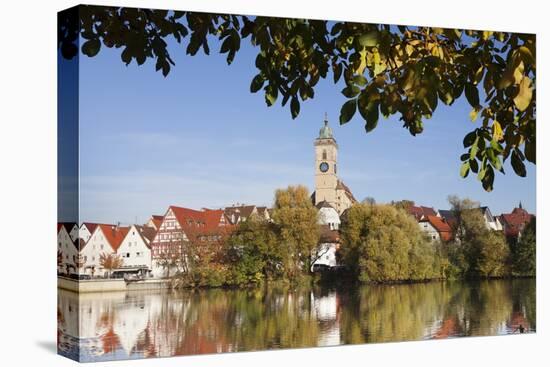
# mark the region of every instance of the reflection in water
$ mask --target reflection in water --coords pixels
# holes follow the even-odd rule
[[[77,294],[59,289],[58,308],[58,349],[61,354],[83,361],[90,361],[273,349],[427,339],[437,339],[462,336],[496,335],[536,331],[535,279],[523,280],[496,280],[480,282],[448,282],[406,285],[363,286],[344,289],[309,288],[283,289],[277,288],[246,290],[212,290],[169,292],[128,292]]]

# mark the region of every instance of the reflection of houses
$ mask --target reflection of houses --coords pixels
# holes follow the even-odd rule
[[[156,229],[146,226],[132,225],[116,251],[123,261],[123,266],[115,271],[127,273],[130,272],[137,272],[146,273],[150,271],[151,267],[151,243],[156,233]]]
[[[119,341],[121,346],[129,357],[134,352],[140,337],[147,327],[149,320],[149,312],[148,307],[150,303],[150,299],[144,297],[143,293],[140,293],[128,298],[125,302],[119,305],[115,308],[116,314],[113,320],[112,329]]]
[[[452,231],[451,226],[447,223],[445,219],[437,216],[432,215],[428,215],[419,221],[419,225],[422,231],[433,241],[449,241],[452,237]]]
[[[312,271],[319,267],[333,267],[337,265],[336,253],[339,247],[340,240],[338,231],[340,223],[340,218],[335,208],[326,201],[323,201],[317,204],[318,211],[318,223],[320,227],[320,238],[312,266]]]
[[[522,333],[525,331],[530,331],[531,326],[530,325],[529,321],[525,318],[524,313],[520,311],[514,311],[511,315],[509,320],[507,322],[507,328],[513,332],[514,333],[518,332]],[[523,331],[520,330],[523,328]]]
[[[57,241],[58,243],[58,274],[70,274],[77,273],[78,269],[77,263],[79,254],[78,245],[78,227],[76,223],[58,223]],[[70,236],[72,232],[74,236]]]
[[[128,232],[129,228],[112,225],[102,224],[98,224],[91,236],[81,249],[80,255],[83,263],[83,273],[95,276],[101,276],[105,275],[105,270],[100,263],[100,256],[103,254],[107,255],[116,254],[119,247]]]
[[[505,235],[510,238],[517,238],[521,237],[521,234],[525,227],[535,216],[527,212],[522,206],[521,201],[518,208],[514,208],[512,212],[507,214],[503,214],[499,217],[502,224]]]
[[[183,258],[183,246],[190,243],[199,247],[201,243],[211,243],[219,241],[223,238],[231,226],[226,219],[223,210],[209,210],[211,209],[196,210],[174,206],[170,206],[167,211],[151,245],[153,274],[156,276],[166,276],[169,269],[175,267],[174,260],[177,262]]]
[[[332,346],[341,344],[340,331],[340,320],[339,316],[340,310],[340,304],[338,295],[334,290],[325,295],[316,296],[312,293],[311,295],[312,299],[312,311],[315,318],[319,324],[318,346]]]
[[[440,324],[434,332],[432,337],[435,339],[445,339],[450,337],[462,335],[462,329],[459,321],[456,315],[452,315],[443,319]]]

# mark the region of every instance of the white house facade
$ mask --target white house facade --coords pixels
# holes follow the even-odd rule
[[[79,253],[78,248],[78,237],[75,241],[71,237],[70,232],[74,232],[74,227],[79,228],[75,223],[60,223],[58,226],[57,240],[58,244],[58,273],[65,275],[76,274],[78,270],[77,262]]]
[[[156,232],[154,228],[146,226],[132,225],[129,229],[126,235],[122,241],[116,252],[123,259],[123,265],[119,270],[126,272],[133,271],[143,274],[147,274],[152,270],[151,257],[151,243],[154,238]]]
[[[79,236],[84,242],[84,243],[88,242],[88,241],[92,234],[95,230],[97,226],[97,224],[95,223],[91,223],[86,222],[82,223],[79,229]]]
[[[102,254],[109,255],[116,254],[118,248],[125,236],[128,230],[128,227],[119,227],[114,225],[98,224],[91,236],[80,251],[80,257],[82,264],[81,274],[86,274],[92,276],[97,276],[101,277],[106,275],[106,270],[100,265],[100,258]]]
[[[339,247],[339,237],[338,232],[341,221],[338,212],[331,204],[326,201],[321,201],[316,206],[319,211],[318,214],[318,220],[317,222],[321,230],[321,234],[319,243],[313,257],[312,266],[311,270],[314,271],[318,268],[335,267],[337,264],[337,259],[336,254]]]

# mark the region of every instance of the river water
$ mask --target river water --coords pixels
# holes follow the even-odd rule
[[[96,361],[242,351],[431,339],[438,339],[467,336],[487,336],[536,331],[535,279],[468,281],[417,284],[341,287],[271,287],[249,290],[214,289],[195,291],[143,291],[79,294],[58,289],[58,349],[61,354],[85,361]]]

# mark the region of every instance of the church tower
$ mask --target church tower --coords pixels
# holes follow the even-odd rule
[[[354,204],[356,200],[350,190],[337,175],[337,164],[338,146],[334,138],[332,130],[328,125],[328,121],[325,114],[324,126],[320,129],[318,138],[314,140],[315,156],[315,191],[312,196],[313,202],[315,206],[321,205],[322,206],[330,205],[337,211],[339,215]]]
[[[314,141],[315,153],[315,200],[314,204],[316,205],[320,202],[325,201],[332,205],[336,210],[337,204],[336,188],[338,184],[337,169],[337,160],[338,146],[333,136],[332,130],[328,125],[327,117],[325,115],[324,125],[319,132],[319,137]]]

